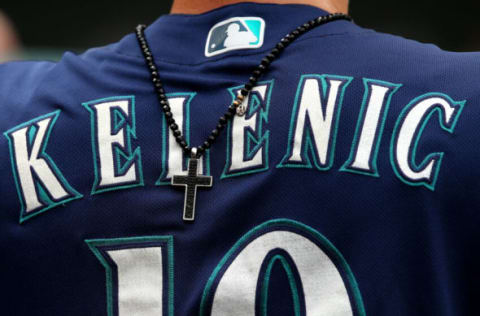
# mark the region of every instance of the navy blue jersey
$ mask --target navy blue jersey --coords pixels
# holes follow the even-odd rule
[[[475,315],[479,278],[479,180],[480,54],[443,52],[438,47],[364,29],[348,21],[335,21],[305,33],[283,51],[244,101],[246,115],[233,118],[215,143],[199,161],[198,173],[214,177],[211,189],[198,187],[194,222],[182,220],[185,189],[170,185],[173,175],[186,175],[188,159],[180,150],[162,112],[140,48],[133,32],[114,44],[89,50],[80,56],[67,52],[59,62],[13,62],[0,65],[0,259],[1,315],[139,315],[221,315],[301,315],[314,316]],[[175,120],[191,146],[201,145],[261,60],[285,34],[314,17],[328,14],[318,8],[302,5],[266,5],[242,3],[198,15],[164,15],[146,29],[146,37],[154,55]]]

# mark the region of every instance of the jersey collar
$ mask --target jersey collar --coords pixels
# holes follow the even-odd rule
[[[265,53],[273,48],[278,41],[287,33],[309,20],[330,13],[316,7],[307,5],[283,4],[238,3],[226,6],[198,15],[174,14],[161,16],[145,30],[145,35],[157,62],[164,62],[188,65],[193,65],[211,62],[231,56],[245,56]],[[236,17],[259,17],[265,21],[264,43],[261,47],[254,49],[243,49],[231,51],[210,57],[205,56],[205,46],[210,29],[217,23]],[[319,36],[329,34],[355,32],[361,29],[354,24],[346,21],[336,21],[318,28],[304,35],[304,37]],[[137,48],[138,56],[142,55]]]

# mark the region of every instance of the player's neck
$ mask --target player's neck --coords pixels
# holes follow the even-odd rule
[[[171,14],[200,14],[226,5],[244,2],[269,3],[284,4],[304,4],[318,7],[328,12],[333,13],[339,12],[348,14],[348,0],[174,0],[171,10]]]

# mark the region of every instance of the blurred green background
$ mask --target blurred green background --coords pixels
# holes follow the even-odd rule
[[[19,36],[23,50],[22,57],[30,59],[58,59],[65,50],[70,50],[78,53],[90,47],[101,46],[118,40],[133,29],[139,23],[149,24],[162,14],[167,14],[171,4],[169,0],[145,1],[106,0],[94,2],[76,1],[11,1],[3,0],[0,9],[11,19]],[[480,1],[453,2],[424,0],[414,1],[351,0],[350,12],[357,24],[380,31],[399,35],[424,42],[431,42],[446,50],[459,51],[480,51],[480,20],[476,15],[480,8]]]

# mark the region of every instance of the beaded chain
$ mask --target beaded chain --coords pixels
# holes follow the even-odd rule
[[[262,59],[260,64],[254,69],[248,81],[241,90],[227,110],[220,118],[216,126],[203,144],[195,148],[189,147],[186,141],[174,119],[165,91],[161,82],[157,66],[155,64],[154,59],[144,34],[145,25],[138,25],[136,29],[136,36],[143,53],[158,99],[165,116],[167,124],[173,133],[176,141],[180,146],[185,154],[194,158],[200,158],[204,153],[206,149],[210,148],[227,124],[234,117],[235,113],[241,116],[245,114],[245,106],[241,106],[245,98],[250,92],[256,84],[259,78],[264,74],[271,64],[281,53],[285,48],[301,35],[318,26],[337,20],[353,20],[350,16],[340,13],[335,13],[325,16],[321,16],[306,23],[298,27],[281,39],[279,43]]]

